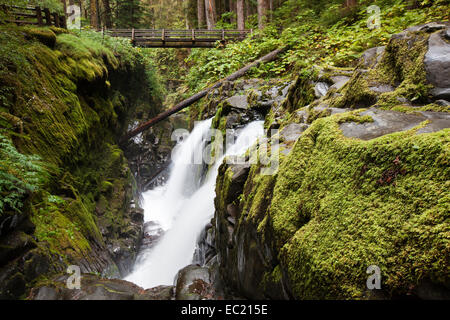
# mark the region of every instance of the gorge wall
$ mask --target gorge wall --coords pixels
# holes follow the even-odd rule
[[[2,50],[0,85],[1,164],[6,173],[0,177],[0,191],[3,199],[0,214],[0,299],[25,298],[30,287],[46,282],[55,274],[65,273],[68,265],[78,265],[83,273],[93,273],[108,277],[126,276],[132,266],[142,234],[143,215],[138,206],[137,191],[139,187],[122,150],[116,142],[136,118],[149,117],[159,112],[161,104],[152,87],[156,80],[138,51],[126,48],[113,50],[105,40],[82,37],[59,28],[20,28],[1,26],[0,38]],[[157,150],[149,151],[154,157]]]
[[[393,36],[386,47],[373,48],[365,52],[355,68],[333,68],[304,70],[290,86],[285,100],[282,85],[250,84],[243,80],[240,85],[228,83],[214,93],[222,96],[218,100],[212,95],[196,112],[207,115],[215,114],[214,124],[221,129],[232,128],[246,122],[249,113],[264,116],[266,129],[277,129],[275,133],[269,131],[266,140],[279,140],[279,146],[269,148],[273,154],[279,153],[279,166],[275,175],[263,175],[261,164],[243,165],[222,164],[217,181],[214,220],[205,230],[199,243],[198,262],[220,276],[230,295],[254,299],[326,299],[449,298],[450,287],[448,203],[450,115],[449,110],[449,25],[433,23],[411,28]],[[377,265],[381,269],[382,290],[367,290],[367,267]]]
[[[0,244],[3,250],[0,259],[0,285],[2,297],[23,297],[29,286],[35,287],[29,299],[210,299],[233,298],[262,299],[344,299],[449,298],[449,181],[450,97],[449,24],[430,23],[393,35],[388,45],[367,50],[354,68],[305,68],[291,80],[249,79],[225,83],[189,110],[190,122],[213,117],[212,126],[220,130],[238,130],[253,120],[264,120],[267,133],[263,140],[269,143],[269,157],[279,156],[274,174],[264,174],[262,164],[222,164],[217,179],[214,217],[201,234],[193,263],[180,271],[175,286],[162,286],[145,290],[125,281],[99,278],[126,274],[135,255],[142,228],[142,212],[136,207],[135,190],[148,188],[163,170],[170,150],[170,138],[162,134],[181,125],[175,121],[155,128],[136,138],[125,150],[133,171],[140,175],[134,180],[123,153],[114,142],[137,119],[149,118],[139,106],[150,99],[138,82],[144,76],[139,64],[104,52],[80,48],[67,38],[74,37],[56,29],[43,33],[30,31],[17,33],[17,38],[26,43],[29,59],[39,67],[33,76],[41,79],[39,86],[23,86],[27,78],[0,77],[11,90],[2,91],[14,103],[2,106],[0,118],[7,132],[1,143],[12,141],[21,155],[38,154],[49,177],[38,192],[24,194],[21,214],[6,204],[0,217]],[[67,264],[79,264],[88,275],[83,276],[81,292],[70,291],[63,286],[67,276],[49,280],[53,274],[63,273]],[[381,269],[382,290],[367,290],[367,267],[377,265]],[[7,68],[10,74],[18,74],[16,63]],[[246,157],[254,155],[259,149],[253,149]]]

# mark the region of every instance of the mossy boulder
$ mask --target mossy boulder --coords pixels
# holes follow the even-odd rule
[[[345,137],[338,126],[359,116],[355,113],[342,113],[316,120],[300,137],[287,157],[283,157],[278,173],[273,176],[262,176],[258,164],[252,167],[242,192],[231,199],[224,198],[231,176],[221,170],[217,186],[221,188],[216,199],[217,243],[225,277],[232,288],[250,298],[269,297],[307,299],[364,299],[378,297],[386,298],[418,293],[430,281],[439,293],[449,289],[448,278],[450,269],[446,261],[449,240],[446,235],[450,229],[447,216],[446,185],[449,173],[446,167],[450,128],[431,133],[419,133],[426,121],[407,131],[388,134],[367,141]],[[374,264],[381,268],[383,285],[381,292],[372,292],[366,288],[366,269]],[[227,232],[231,205],[235,208],[236,224],[232,226],[231,234]],[[253,273],[249,269],[260,270]]]
[[[102,278],[94,274],[81,274],[80,289],[69,289],[66,284],[68,280],[68,275],[60,275],[47,280],[41,280],[32,290],[27,298],[29,300],[171,300],[173,296],[173,287],[169,286],[162,286],[146,290],[130,282],[122,280]]]
[[[28,37],[32,39],[35,39],[39,41],[49,47],[52,48],[55,46],[56,42],[56,36],[55,31],[54,33],[52,29],[42,28],[30,28],[24,30]]]
[[[245,183],[233,185],[233,166],[225,163],[220,168],[216,186],[215,217],[216,247],[224,280],[231,290],[248,298],[303,299],[382,299],[412,297],[427,299],[450,297],[450,268],[448,261],[450,237],[448,181],[450,177],[447,158],[450,151],[450,113],[445,103],[433,103],[432,88],[424,63],[430,37],[441,36],[442,29],[425,29],[418,27],[393,36],[384,50],[376,49],[349,74],[349,81],[339,89],[330,90],[318,100],[304,99],[311,88],[307,77],[297,81],[279,108],[272,108],[266,118],[266,127],[279,130],[268,135],[269,139],[280,139],[280,163],[277,171],[271,175],[263,175],[264,164],[252,164]],[[367,287],[368,268],[374,265],[381,269],[381,290],[372,290]],[[323,81],[331,85],[331,81],[320,72],[309,77],[310,82]]]

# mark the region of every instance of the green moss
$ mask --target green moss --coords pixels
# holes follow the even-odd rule
[[[450,128],[433,133],[415,134],[422,124],[410,130],[391,134],[367,141],[344,137],[339,128],[339,124],[350,121],[361,123],[374,121],[370,116],[359,116],[360,110],[317,118],[295,143],[291,152],[286,156],[282,156],[278,174],[271,176],[260,175],[260,164],[252,166],[242,193],[239,197],[241,215],[235,230],[247,230],[249,224],[255,226],[259,241],[273,250],[277,258],[274,265],[268,266],[262,281],[262,287],[269,296],[273,292],[280,292],[280,282],[289,283],[292,294],[299,299],[366,299],[372,297],[372,293],[366,289],[367,268],[374,264],[381,268],[383,294],[387,296],[405,295],[411,288],[426,280],[445,286],[450,272],[447,256],[450,252],[449,197],[448,192],[450,173],[448,156],[450,152]],[[230,171],[220,172],[218,181],[231,181]],[[222,194],[222,189],[227,190],[226,183],[221,182],[216,189],[218,197]],[[221,199],[222,207],[215,207],[224,210],[228,199]]]
[[[374,263],[382,269],[384,290],[390,294],[404,294],[410,285],[415,285],[424,277],[443,284],[450,271],[446,259],[449,249],[448,201],[448,180],[450,176],[447,157],[449,153],[450,130],[446,129],[436,133],[416,135],[414,129],[404,132],[392,134],[368,141],[344,138],[338,128],[338,123],[348,116],[344,114],[316,120],[296,143],[292,152],[280,168],[269,213],[273,223],[273,229],[281,252],[279,258],[288,271],[296,298],[365,298],[366,268]]]
[[[56,42],[56,36],[54,32],[50,29],[44,28],[25,28],[24,30],[28,36],[37,40],[41,42],[47,46],[52,48],[55,46]]]
[[[90,245],[87,239],[83,234],[79,225],[66,216],[64,205],[60,205],[50,202],[45,201],[34,208],[31,218],[36,227],[35,235],[39,241],[48,242],[50,251],[58,253],[64,260],[68,255],[76,259],[88,255],[90,250]]]
[[[365,74],[359,71],[355,71],[351,78],[341,90],[342,96],[337,96],[339,97],[333,99],[330,105],[331,107],[342,108],[363,108],[375,104],[377,95],[369,89],[369,85]]]
[[[276,180],[276,175],[260,175],[261,166],[253,165],[251,169],[246,183],[244,187],[243,196],[240,203],[242,215],[242,218],[250,219],[256,222],[263,220],[266,213],[272,197],[273,188]]]
[[[363,109],[359,110],[358,109],[358,113],[353,113],[347,114],[347,116],[341,118],[336,122],[339,123],[339,124],[347,122],[352,122],[361,124],[366,123],[374,122],[373,118],[371,116],[367,115],[362,116],[362,115],[359,114],[365,110]]]
[[[447,106],[440,106],[436,104],[432,103],[421,107],[415,107],[407,105],[397,105],[380,107],[379,109],[390,110],[408,113],[415,113],[423,111],[440,112],[449,112],[449,107]]]
[[[314,93],[314,89],[312,85],[311,79],[315,77],[315,70],[303,70],[301,74],[297,78],[295,82],[289,89],[287,98],[283,101],[282,108],[288,112],[291,112],[298,109],[303,107],[311,103],[315,99]]]
[[[10,26],[0,26],[0,122],[4,133],[13,140],[15,146],[20,154],[35,154],[40,156],[42,168],[50,175],[40,186],[40,191],[31,189],[22,209],[24,215],[29,215],[36,228],[34,235],[37,240],[39,255],[47,256],[51,267],[48,273],[61,271],[62,266],[52,268],[58,264],[73,263],[83,260],[93,268],[98,268],[92,251],[93,245],[103,247],[105,240],[99,230],[102,222],[110,226],[112,240],[127,225],[126,216],[129,203],[132,197],[132,177],[123,153],[116,143],[116,139],[126,130],[128,117],[145,101],[146,114],[158,113],[158,104],[149,96],[153,91],[148,86],[152,76],[145,61],[136,49],[130,47],[130,53],[122,46],[117,47],[119,52],[107,45],[111,40],[99,41],[84,34],[80,36],[52,28],[22,28]]]

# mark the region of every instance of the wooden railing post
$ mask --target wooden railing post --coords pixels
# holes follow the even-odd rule
[[[54,24],[56,27],[60,27],[60,21],[58,13],[52,13],[54,20]]]
[[[192,34],[192,41],[195,41],[195,31],[193,28],[191,32]]]
[[[165,29],[162,29],[162,41],[165,42]]]
[[[225,41],[225,32],[223,28],[222,31],[222,41]]]
[[[135,30],[136,29],[132,28],[132,43],[134,46],[135,42]]]
[[[51,17],[50,10],[48,8],[44,8],[44,10],[43,10],[45,15],[46,23],[47,26],[51,26]]]
[[[59,17],[60,19],[60,27],[66,29],[67,29],[67,23],[66,16],[64,15]]]
[[[37,20],[38,20],[38,25],[41,26],[43,25],[43,21],[41,8],[38,6],[35,7],[35,8]]]

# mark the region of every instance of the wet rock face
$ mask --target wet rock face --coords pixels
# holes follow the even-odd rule
[[[215,246],[215,231],[211,224],[208,224],[203,230],[199,237],[199,240],[195,252],[194,251],[193,263],[203,266],[209,264],[211,261],[217,254]]]
[[[249,79],[232,82],[224,82],[221,87],[208,94],[198,111],[200,113],[191,112],[191,117],[190,126],[192,127],[194,122],[200,118],[206,119],[214,116],[219,108],[224,108],[227,114],[232,112],[237,119],[232,122],[241,126],[254,120],[261,119],[269,110],[282,102],[287,95],[291,83],[279,80],[272,80],[266,81],[259,79]],[[231,127],[233,126],[230,122],[227,126]]]
[[[424,62],[427,73],[427,78],[431,84],[435,87],[432,91],[433,96],[438,99],[450,99],[450,41],[445,38],[445,32],[438,32],[431,35],[428,41],[428,50],[425,56]],[[447,33],[450,28],[450,26],[446,31]]]
[[[385,50],[385,46],[379,46],[381,47],[377,47],[371,48],[365,51],[362,55],[360,59],[360,65],[365,68],[372,68],[376,66],[381,60],[381,58]]]
[[[212,258],[199,257],[198,264],[217,259],[221,276],[231,294],[251,299],[334,298],[344,296],[364,299],[393,298],[390,292],[368,292],[361,279],[352,280],[333,295],[328,293],[340,284],[333,283],[325,284],[331,273],[336,275],[348,267],[348,261],[364,258],[367,249],[356,246],[348,250],[348,244],[337,236],[330,240],[330,244],[342,247],[343,256],[333,256],[328,247],[320,250],[321,243],[334,228],[329,226],[342,217],[340,210],[347,210],[346,215],[359,210],[351,205],[344,209],[346,194],[331,190],[341,182],[340,191],[350,184],[349,192],[355,192],[356,197],[348,200],[352,204],[361,196],[359,206],[381,213],[377,201],[367,204],[371,197],[378,199],[388,193],[382,204],[399,212],[407,209],[403,202],[399,207],[392,196],[410,189],[410,181],[419,182],[422,171],[434,177],[429,181],[442,191],[442,172],[439,166],[430,170],[442,157],[447,131],[441,131],[450,127],[450,113],[446,111],[449,99],[428,96],[428,90],[421,101],[409,92],[416,94],[430,83],[436,88],[438,83],[444,88],[448,88],[447,61],[448,29],[446,25],[432,23],[410,29],[393,36],[387,47],[373,48],[365,52],[355,70],[321,69],[318,78],[297,80],[283,103],[272,105],[266,120],[266,128],[278,129],[274,136],[280,139],[284,159],[276,176],[267,178],[259,174],[259,166],[246,167],[224,164],[220,167],[216,185],[215,212],[212,230],[208,225],[201,237],[203,252],[218,253]],[[448,297],[448,284],[418,280],[416,285],[408,287],[401,281],[393,285],[400,298],[409,295],[423,299]],[[371,210],[365,222],[376,231],[380,225],[392,223],[391,217],[377,222]],[[412,195],[413,200],[428,205],[431,200],[421,193],[428,187],[424,185]],[[361,214],[334,227],[346,229],[347,224],[357,228]],[[309,90],[318,98],[304,105],[304,93]],[[408,246],[419,247],[422,241],[410,236]],[[396,236],[383,232],[390,245],[397,242]],[[429,212],[415,207],[411,211],[411,216],[418,213],[424,216]],[[411,258],[411,266],[422,259],[419,255],[427,251],[422,248],[417,257]],[[406,214],[398,228],[413,222]],[[337,212],[332,221],[323,222],[329,212]],[[389,135],[394,133],[405,142],[397,144]],[[395,251],[387,259],[397,259],[407,265]],[[366,184],[363,193],[359,191],[361,182],[364,178]],[[342,268],[336,273],[335,264],[342,261]],[[353,277],[354,270],[345,277],[345,282]],[[383,70],[388,80],[378,77]],[[425,156],[429,164],[420,167]],[[440,152],[440,157],[433,159],[434,152]],[[414,153],[409,150],[411,143],[415,146]],[[363,241],[353,233],[349,237]],[[406,80],[418,78],[417,84]],[[417,74],[407,72],[415,67]],[[378,139],[367,144],[363,140]],[[211,236],[215,237],[214,246],[210,241]],[[361,250],[361,254],[355,253],[354,248]],[[434,273],[425,267],[424,272]],[[408,86],[408,93],[401,86]],[[349,160],[353,167],[347,168]],[[407,171],[403,166],[414,169]],[[323,291],[315,289],[323,286]]]
[[[28,298],[31,300],[173,300],[173,286],[161,286],[145,290],[130,282],[116,279],[104,279],[92,274],[81,274],[80,289],[68,289],[67,284],[68,276],[62,276],[55,279],[49,284],[33,288]]]
[[[150,221],[151,222],[146,222],[144,225],[144,232],[141,245],[140,247],[140,251],[150,249],[157,244],[160,239],[164,233],[164,231],[159,225],[155,223]]]
[[[35,227],[26,215],[20,214],[16,214],[8,217],[1,222],[0,255],[0,299],[16,299],[24,295],[27,289],[27,285],[40,275],[50,272],[61,272],[64,268],[64,264],[55,262],[58,261],[58,257],[44,255],[40,249],[38,243],[33,235]]]
[[[289,142],[296,141],[300,136],[308,127],[308,125],[304,124],[302,124],[292,123],[283,128],[280,133],[281,139],[285,142]]]
[[[388,134],[408,130],[417,126],[428,119],[429,123],[424,128],[419,129],[417,133],[424,133],[435,132],[446,128],[450,128],[450,114],[441,112],[422,112],[415,114],[409,114],[396,111],[372,109],[359,113],[364,116],[367,115],[371,117],[374,122],[358,123],[351,122],[341,124],[340,128],[345,136],[365,140],[373,139]]]
[[[176,129],[188,129],[187,116],[183,113],[179,113],[171,116],[169,119],[149,129],[130,140],[125,149],[125,154],[130,164],[130,168],[135,177],[139,191],[143,192],[163,183],[168,179],[168,166],[170,162],[171,153],[172,149],[176,143],[172,138],[172,134]],[[136,127],[138,122],[134,123]]]
[[[329,89],[329,85],[327,83],[323,82],[320,82],[316,83],[314,88],[315,96],[318,98],[325,96]]]
[[[176,277],[175,286],[175,298],[178,300],[205,300],[214,299],[216,296],[214,286],[211,280],[211,276],[209,268],[203,267],[196,265],[189,265],[179,271]]]

